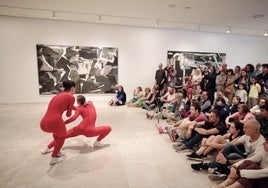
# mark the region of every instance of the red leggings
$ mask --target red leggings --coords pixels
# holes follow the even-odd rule
[[[57,118],[55,122],[51,121],[48,119],[44,119],[44,121],[42,121],[40,126],[42,130],[46,132],[53,133],[53,136],[54,140],[46,147],[50,148],[54,147],[54,149],[51,156],[53,157],[57,157],[58,153],[62,147],[64,143],[66,135],[66,128],[64,123],[62,119],[59,118],[58,120]],[[56,125],[55,123],[56,121]],[[48,121],[45,121],[46,120]]]
[[[105,137],[111,132],[111,127],[109,126],[103,126],[93,127],[89,127],[86,129],[83,128],[79,126],[77,126],[73,128],[69,129],[66,135],[66,138],[74,137],[79,135],[83,135],[87,137],[91,137],[100,136],[97,139],[97,141],[100,141]]]
[[[87,137],[92,137],[99,136],[96,141],[100,141],[105,137],[111,132],[111,127],[109,126],[103,126],[95,127],[84,129],[82,127],[78,126],[76,126],[67,131],[66,137],[62,139],[63,138],[58,138],[57,136],[53,134],[54,140],[46,147],[50,148],[54,147],[54,150],[52,154],[52,157],[56,157],[58,153],[64,142],[65,138],[75,137],[76,136],[83,135]],[[61,144],[61,145],[58,149],[58,145]],[[57,147],[57,152],[55,151],[56,149]],[[55,155],[53,154],[56,153]]]

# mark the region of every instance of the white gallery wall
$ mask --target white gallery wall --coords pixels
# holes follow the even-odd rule
[[[178,51],[213,52],[221,52],[227,54],[226,60],[229,68],[233,68],[236,65],[244,66],[248,63],[268,63],[268,37],[209,33],[178,30],[170,30],[155,28],[145,28],[98,24],[72,22],[68,22],[57,20],[48,20],[26,19],[0,16],[0,63],[1,67],[0,82],[1,91],[0,98],[0,104],[9,103],[24,103],[47,102],[52,96],[39,96],[38,76],[36,52],[36,44],[93,46],[100,47],[117,47],[119,50],[119,84],[123,85],[128,96],[130,98],[136,86],[149,87],[153,86],[154,82],[154,76],[160,62],[166,65],[167,59],[167,51],[171,50]],[[92,95],[86,95],[93,100],[108,100],[112,95]]]

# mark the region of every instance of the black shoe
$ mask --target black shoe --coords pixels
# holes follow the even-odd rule
[[[194,170],[198,171],[203,170],[208,170],[208,165],[205,163],[198,163],[196,164],[191,164],[191,168]]]
[[[193,152],[190,154],[185,155],[190,159],[201,159],[204,157],[202,155],[198,155],[196,152]]]

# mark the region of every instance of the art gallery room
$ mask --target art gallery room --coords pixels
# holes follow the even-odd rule
[[[191,168],[191,164],[201,162],[187,159],[188,150],[181,152],[174,150],[174,144],[168,134],[160,134],[158,127],[170,126],[165,118],[157,116],[150,118],[145,113],[153,114],[154,110],[144,109],[127,105],[108,105],[115,96],[119,86],[123,86],[127,103],[133,98],[133,92],[139,85],[143,90],[147,87],[152,89],[156,82],[155,77],[159,64],[163,63],[163,69],[170,65],[174,66],[178,73],[174,83],[175,89],[181,89],[186,82],[188,71],[212,63],[220,68],[222,64],[226,64],[229,70],[238,65],[243,68],[248,64],[268,64],[268,0],[262,0],[110,0],[22,0],[0,0],[0,63],[1,67],[0,82],[1,89],[0,100],[0,188],[74,188],[173,188],[177,187],[188,188],[196,187],[201,188],[215,187],[223,181],[209,179],[207,170],[196,171]],[[67,139],[59,138],[64,143],[59,153],[54,156],[53,149],[43,151],[53,139],[53,134],[50,130],[45,132],[40,123],[46,113],[51,99],[61,94],[66,80],[71,80],[76,84],[75,93],[71,97],[74,101],[78,95],[82,95],[95,106],[97,117],[95,127],[105,126],[111,128],[111,132],[100,141],[97,136],[78,135]],[[68,131],[77,125],[83,120],[82,115],[65,126]],[[65,111],[59,119],[61,125],[68,118]],[[55,158],[62,161],[51,162]],[[77,100],[73,106],[78,106]],[[74,108],[70,113],[75,114]]]

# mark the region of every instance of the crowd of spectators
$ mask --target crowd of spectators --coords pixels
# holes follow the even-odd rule
[[[176,71],[173,66],[164,68],[159,63],[159,67],[155,74],[155,84],[152,88],[146,87],[144,93],[140,85],[136,88],[131,99],[126,103],[128,107],[138,107],[145,110],[145,117],[148,119],[158,119],[157,127],[160,134],[167,134],[173,143],[173,147],[176,152],[185,154],[187,159],[197,161],[189,167],[196,171],[207,171],[209,180],[225,180],[217,186],[220,187],[268,187],[268,64],[256,65],[248,64],[243,68],[237,66],[233,69],[228,69],[224,63],[218,71],[212,64],[206,72],[202,67],[195,68],[189,76],[182,87],[176,87],[176,82],[173,77],[176,77]],[[158,123],[160,119],[166,120],[165,126]]]

